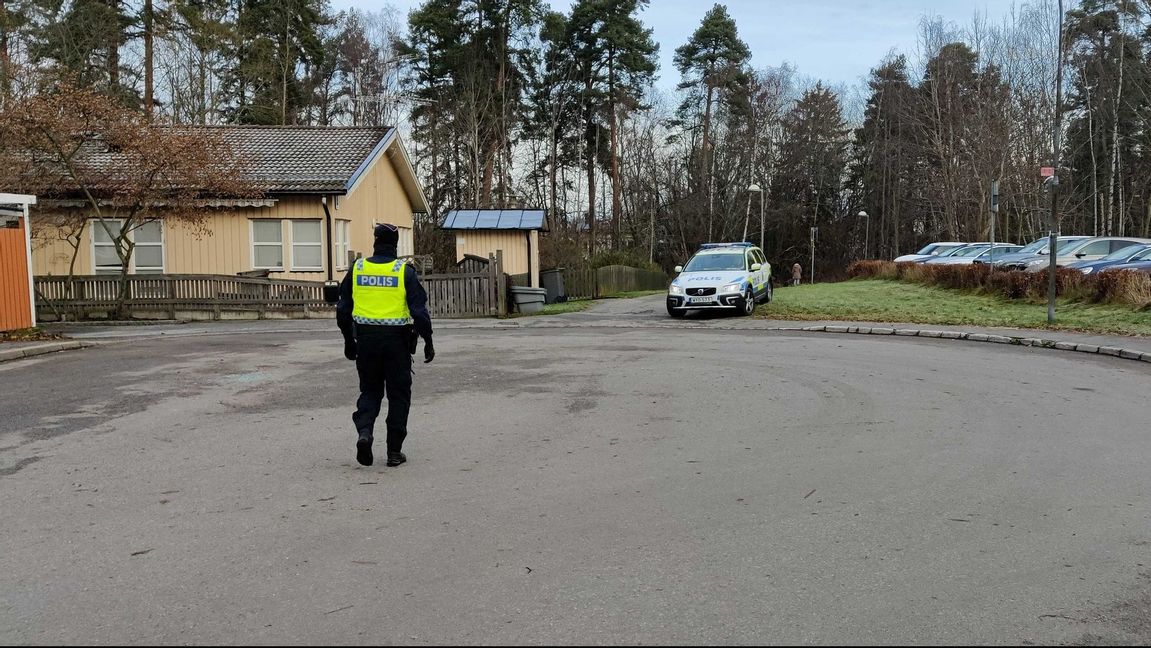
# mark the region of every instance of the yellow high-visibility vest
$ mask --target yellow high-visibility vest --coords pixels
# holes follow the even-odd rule
[[[353,319],[356,323],[372,325],[407,325],[413,323],[406,298],[405,273],[405,262],[398,260],[386,263],[374,263],[362,258],[356,261],[353,267],[352,276]]]

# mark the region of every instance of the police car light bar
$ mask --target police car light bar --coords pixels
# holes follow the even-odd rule
[[[748,242],[732,242],[730,243],[709,243],[701,244],[700,249],[708,249],[732,247],[753,247],[755,244]]]

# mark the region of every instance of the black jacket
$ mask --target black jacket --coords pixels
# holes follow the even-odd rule
[[[418,274],[412,264],[406,264],[404,278],[407,303],[412,317],[415,330],[426,342],[430,342],[432,337],[432,328],[431,319],[426,307],[427,295],[419,281]],[[340,286],[340,297],[336,307],[337,324],[346,339],[354,339],[354,329],[352,316],[354,305],[352,293],[352,271],[350,267]],[[396,247],[378,246],[373,251],[373,255],[366,260],[372,263],[390,263],[397,258]]]

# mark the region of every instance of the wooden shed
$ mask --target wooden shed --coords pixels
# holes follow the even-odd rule
[[[452,210],[446,214],[441,229],[455,232],[457,256],[457,261],[462,261],[469,255],[486,259],[498,250],[503,250],[503,271],[510,275],[529,274],[531,287],[540,287],[539,233],[546,230],[546,209],[487,209],[482,210]]]
[[[36,196],[0,193],[0,332],[33,327],[36,323],[35,315],[28,206],[37,203]]]

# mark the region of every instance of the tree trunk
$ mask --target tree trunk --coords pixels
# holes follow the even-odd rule
[[[9,49],[9,29],[5,26],[0,32],[0,109],[5,108],[10,94],[11,82],[11,63]],[[0,0],[0,19],[7,21],[7,13],[6,0]]]
[[[149,118],[153,113],[154,93],[154,23],[153,0],[144,0],[143,15],[144,65],[144,109]]]
[[[588,201],[589,259],[595,255],[596,241],[596,215],[595,202],[596,194],[595,171],[596,159],[598,155],[598,149],[599,127],[594,124],[593,111],[591,104],[592,83],[590,73],[585,85],[586,102],[585,107],[585,121],[586,127],[585,140],[588,150],[586,171],[588,179]],[[592,128],[596,129],[593,136]]]
[[[615,83],[614,64],[614,50],[609,48],[608,59],[609,124],[610,154],[610,166],[612,191],[613,248],[617,250],[621,248],[622,221],[621,216],[622,210],[619,161],[618,109]]]
[[[119,49],[121,44],[122,32],[118,27],[113,33],[112,40],[107,44],[108,48],[108,53],[106,63],[106,67],[108,75],[109,90],[113,92],[117,92],[119,88],[120,58]],[[120,0],[107,0],[107,4],[113,11],[115,16],[120,16]]]
[[[707,209],[708,221],[708,240],[712,241],[713,235],[714,199],[712,183],[713,171],[710,152],[710,128],[714,88],[705,80],[707,84],[701,153],[700,178],[703,184],[701,186],[707,193],[708,205]]]

